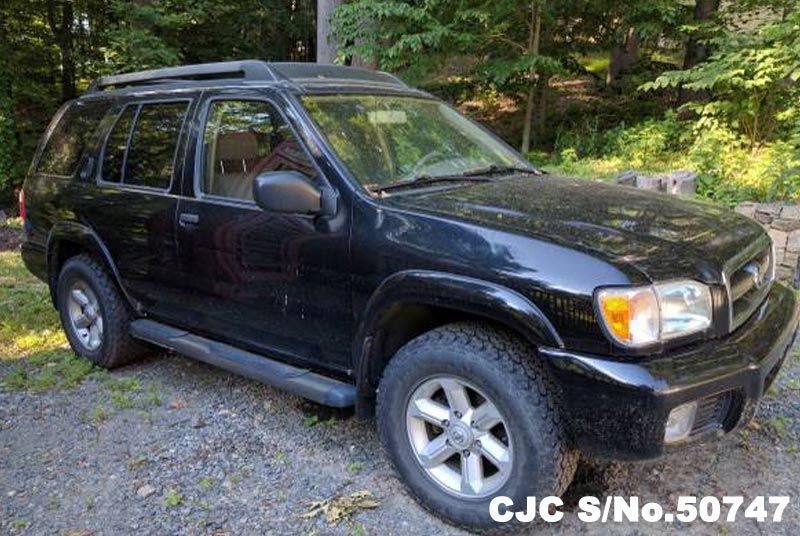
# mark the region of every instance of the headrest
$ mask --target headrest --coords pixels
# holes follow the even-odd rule
[[[217,143],[216,160],[250,160],[258,157],[258,141],[256,135],[251,132],[233,132],[235,133],[224,134],[219,137]]]

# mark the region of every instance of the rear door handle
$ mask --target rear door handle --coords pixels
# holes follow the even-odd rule
[[[182,227],[187,227],[194,226],[198,224],[200,219],[198,214],[188,213],[181,213],[179,216],[179,225]]]

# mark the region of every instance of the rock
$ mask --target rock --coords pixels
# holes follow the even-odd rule
[[[776,229],[770,228],[768,233],[772,239],[776,249],[782,250],[786,250],[789,234],[789,233]]]
[[[786,281],[793,280],[795,276],[796,268],[789,267],[784,265],[780,265],[776,267],[776,277],[780,280]]]
[[[136,492],[137,495],[143,498],[147,498],[155,492],[155,488],[149,484],[145,484],[138,488]]]
[[[800,220],[800,205],[793,204],[795,205],[784,205],[782,209],[780,214],[781,218],[795,220]]]
[[[782,218],[777,218],[772,221],[771,227],[782,231],[792,231],[800,229],[800,220],[791,219],[780,217]]]
[[[762,211],[757,208],[754,215],[754,219],[760,223],[766,225],[770,225],[774,218],[775,217],[766,212]]]
[[[800,251],[800,230],[789,232],[787,241],[785,246],[787,250],[792,251]]]
[[[666,192],[675,195],[692,196],[696,193],[697,183],[697,174],[690,171],[676,171],[668,174],[662,178],[662,186]]]
[[[662,190],[662,180],[660,177],[656,177],[643,175],[636,175],[636,187],[640,189],[651,190]]]
[[[756,210],[756,203],[748,202],[744,202],[736,206],[734,210],[738,213],[751,218],[754,218]]]
[[[192,428],[202,428],[206,426],[206,423],[201,414],[197,414],[192,417],[191,424]]]
[[[637,172],[632,170],[628,170],[621,173],[617,176],[616,181],[617,184],[628,186],[636,186]]]
[[[774,202],[776,203],[763,203],[758,206],[757,211],[760,212],[765,213],[773,217],[777,217],[781,216],[782,210],[784,206],[780,203]]]

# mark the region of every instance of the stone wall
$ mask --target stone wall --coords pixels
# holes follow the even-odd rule
[[[800,257],[800,205],[793,205],[778,203],[748,203],[739,204],[735,210],[739,213],[755,219],[768,231],[775,245],[777,265],[776,270],[777,277],[783,281],[792,282],[797,278],[798,264]]]

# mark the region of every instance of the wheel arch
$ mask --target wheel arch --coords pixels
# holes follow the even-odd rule
[[[359,402],[369,408],[383,369],[397,350],[408,341],[425,332],[445,324],[465,320],[478,320],[503,326],[536,346],[564,347],[563,341],[546,315],[530,300],[518,292],[498,284],[466,276],[423,270],[411,270],[396,273],[382,282],[369,299],[359,322],[353,346],[353,371],[359,391]],[[362,408],[362,414],[371,414],[371,409]]]
[[[56,223],[50,231],[47,238],[46,247],[48,274],[48,284],[52,301],[57,307],[57,283],[61,268],[66,261],[73,256],[85,253],[89,254],[101,261],[116,285],[130,306],[137,312],[141,309],[126,291],[122,283],[120,274],[106,245],[93,229],[81,223],[64,221]]]

